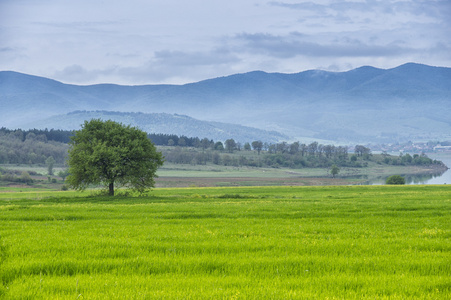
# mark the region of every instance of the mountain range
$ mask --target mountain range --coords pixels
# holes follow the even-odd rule
[[[366,66],[344,72],[332,72],[313,70],[293,74],[269,73],[258,71],[211,79],[183,85],[155,85],[125,86],[109,84],[82,86],[62,83],[51,79],[7,71],[0,72],[0,126],[11,128],[50,127],[50,119],[57,115],[64,115],[74,111],[102,111],[160,113],[183,115],[203,121],[237,124],[273,132],[279,132],[281,137],[303,141],[307,139],[325,140],[337,142],[395,142],[423,140],[451,140],[451,68],[438,67],[409,63],[390,69],[382,69]],[[174,127],[174,134],[179,134]]]

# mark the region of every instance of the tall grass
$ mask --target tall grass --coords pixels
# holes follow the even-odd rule
[[[351,187],[300,187],[156,189],[147,197],[110,197],[90,196],[77,198],[60,196],[38,200],[20,199],[0,200],[0,243],[4,259],[0,267],[0,295],[8,299],[180,299],[313,299],[446,299],[451,292],[450,242],[451,232],[450,210],[451,190],[448,186],[424,186],[380,187],[355,186]]]

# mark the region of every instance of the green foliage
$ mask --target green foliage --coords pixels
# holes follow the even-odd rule
[[[31,184],[33,181],[29,173],[25,171],[24,170],[21,174],[20,179],[20,181],[24,183]]]
[[[237,145],[234,139],[227,139],[225,142],[225,149],[230,153],[231,153],[236,149]]]
[[[368,148],[362,145],[356,145],[354,149],[354,153],[355,152],[357,156],[362,156],[366,155],[368,156],[371,152],[372,151]]]
[[[386,184],[393,185],[403,185],[405,184],[405,180],[402,176],[398,175],[392,175],[386,179]]]
[[[224,146],[222,142],[219,141],[214,144],[214,149],[219,151],[223,151],[224,150]]]
[[[0,234],[0,270],[4,261],[6,260],[7,256],[7,248],[3,242],[1,232]],[[0,297],[6,294],[7,291],[3,285],[3,283],[1,279],[0,282]]]
[[[66,160],[68,145],[63,143],[47,140],[46,135],[36,135],[35,133],[31,132],[25,135],[23,131],[19,130],[14,131],[0,130],[0,164],[44,164],[47,158],[51,156],[55,161],[54,163],[62,164]]]
[[[252,148],[258,152],[259,155],[262,149],[263,149],[263,145],[262,141],[253,141],[252,144]]]
[[[83,190],[91,184],[103,184],[108,187],[110,195],[114,195],[114,184],[117,183],[123,186],[127,186],[142,193],[148,188],[153,187],[157,169],[163,164],[163,158],[161,154],[147,137],[145,133],[134,127],[127,126],[111,121],[103,121],[94,119],[84,123],[81,130],[75,132],[70,143],[69,156],[69,175],[66,180],[73,188]]]
[[[68,169],[64,169],[64,170],[59,171],[57,175],[63,179],[63,182],[68,175],[69,175],[69,171]]]
[[[211,163],[216,165],[233,166],[265,167],[278,168],[290,168],[294,169],[307,168],[329,168],[333,165],[340,167],[363,168],[367,167],[372,163],[394,165],[419,165],[423,166],[430,165],[435,165],[438,167],[444,167],[442,162],[433,160],[424,155],[415,154],[408,163],[409,159],[404,159],[405,163],[400,163],[403,157],[365,153],[359,156],[355,154],[348,156],[347,147],[328,145],[323,145],[316,143],[312,143],[308,145],[296,142],[291,144],[284,143],[268,145],[265,151],[261,152],[263,154],[258,156],[260,143],[253,141],[252,146],[257,153],[249,151],[236,151],[225,154],[218,150],[223,150],[222,143],[218,142],[219,147],[216,150],[212,149],[207,150],[203,149],[175,147],[163,147],[162,150],[167,162],[180,164],[204,165]]]
[[[7,182],[24,183],[28,185],[33,183],[33,180],[30,175],[30,172],[25,171],[11,170],[3,170],[5,171],[0,171],[0,180]]]
[[[54,158],[51,156],[49,156],[46,160],[45,162],[47,166],[48,174],[49,175],[53,175],[53,169],[55,162]]]
[[[42,130],[38,129],[22,130],[12,130],[2,127],[0,130],[0,136],[7,135],[11,133],[15,134],[21,132],[15,136],[23,139],[25,138],[29,139],[33,138],[39,141],[54,141],[62,143],[67,143],[70,141],[70,137],[73,135],[73,131],[54,129],[49,129],[51,130],[46,129]]]
[[[239,194],[225,194],[223,195],[217,196],[218,198],[223,199],[234,199],[249,198],[249,196],[247,196]]]
[[[330,171],[333,177],[334,177],[339,173],[340,169],[337,165],[334,164],[334,166],[333,164]]]
[[[155,189],[152,197],[110,197],[98,196],[72,197],[70,192],[47,193],[47,198],[25,200],[22,192],[0,202],[0,245],[7,249],[0,270],[0,284],[5,287],[2,299],[279,299],[449,299],[449,259],[451,226],[449,219],[451,186],[348,186],[343,187],[282,187]]]

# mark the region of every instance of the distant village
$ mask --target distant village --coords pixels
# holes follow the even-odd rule
[[[451,152],[451,141],[444,142],[409,142],[405,143],[383,144],[371,144],[367,146],[374,152],[385,152],[389,153],[392,152],[415,153],[426,153],[447,152]]]

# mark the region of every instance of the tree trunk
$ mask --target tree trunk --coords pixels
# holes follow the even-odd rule
[[[109,183],[109,196],[114,196],[114,182],[110,182],[112,183]]]

